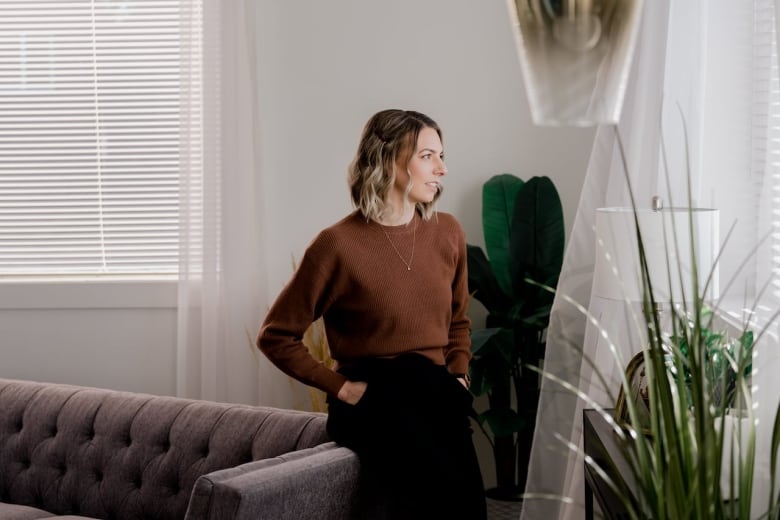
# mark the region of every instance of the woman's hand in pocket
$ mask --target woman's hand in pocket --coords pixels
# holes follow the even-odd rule
[[[365,392],[367,387],[367,383],[362,381],[352,382],[354,381],[346,381],[339,390],[337,395],[338,399],[351,405],[356,405],[360,400]]]

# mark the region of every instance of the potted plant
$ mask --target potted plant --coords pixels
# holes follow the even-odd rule
[[[711,313],[701,294],[705,292],[693,282],[693,301],[684,307],[667,305],[673,315],[671,333],[665,333],[660,325],[662,318],[640,246],[640,259],[644,280],[643,321],[646,343],[641,353],[646,377],[645,409],[630,399],[625,400],[627,420],[624,430],[615,430],[624,446],[636,486],[636,495],[624,498],[631,519],[751,519],[751,499],[755,459],[755,424],[748,386],[751,358],[749,354],[755,344],[753,334],[746,329],[736,338],[713,328]],[[771,457],[774,461],[777,451],[777,424]],[[621,391],[630,394],[630,383],[624,378]],[[777,503],[771,500],[767,513],[776,511]],[[729,427],[735,419],[739,426]],[[641,428],[643,435],[635,432]]]
[[[742,330],[737,338],[726,330],[715,328],[715,314],[711,308],[704,306],[699,311],[701,315],[699,321],[701,329],[698,333],[701,338],[703,373],[705,378],[710,400],[715,409],[727,412],[744,407],[744,399],[739,392],[740,379],[749,380],[752,370],[752,351],[754,343],[754,333],[747,329]],[[676,314],[677,325],[675,331],[666,342],[668,369],[673,376],[682,378],[688,390],[688,401],[692,399],[690,392],[693,385],[693,374],[689,363],[680,363],[681,371],[675,365],[675,361],[687,359],[693,346],[689,344],[689,338],[696,333],[694,326],[696,322],[688,313],[682,312]],[[676,351],[680,351],[678,357],[672,354]]]
[[[685,289],[693,297],[683,305],[657,300],[658,291],[652,284],[635,205],[632,199],[643,293],[640,325],[643,342],[640,355],[644,373],[643,409],[633,398],[625,399],[627,422],[615,424],[611,410],[605,409],[581,390],[575,390],[579,398],[598,411],[613,428],[616,441],[625,454],[633,483],[631,493],[606,477],[606,482],[619,497],[629,519],[749,520],[755,518],[780,519],[780,503],[775,482],[780,444],[780,405],[775,410],[769,452],[762,455],[770,460],[768,503],[752,503],[756,456],[756,418],[749,387],[751,353],[780,312],[775,312],[755,337],[746,323],[740,334],[730,335],[714,328],[709,303],[705,297],[711,277],[700,285],[695,260],[691,266],[691,285]],[[632,380],[624,373],[619,387],[625,395],[633,395]],[[668,278],[681,278],[682,266],[667,262]],[[609,468],[601,468],[595,460],[586,458],[583,462],[607,477]],[[671,331],[664,330],[664,313],[671,313]],[[692,247],[669,237],[675,247]],[[689,229],[694,230],[692,209],[689,213]],[[624,158],[621,140],[618,134],[619,151]],[[693,207],[689,192],[686,207]],[[597,317],[587,316],[597,324]]]
[[[749,383],[752,370],[752,353],[755,339],[753,331],[746,328],[735,333],[735,325],[717,324],[716,313],[708,306],[702,304],[695,298],[692,305],[696,309],[686,310],[678,306],[672,310],[675,325],[672,333],[663,335],[660,344],[664,352],[668,374],[684,391],[680,404],[689,409],[694,405],[694,387],[702,386],[707,394],[710,405],[716,417],[725,416],[729,419],[746,418],[745,406],[747,402],[741,392],[742,381]],[[644,385],[642,393],[634,385],[630,394],[622,385],[617,399],[615,416],[619,422],[649,434],[650,405],[648,388]],[[638,367],[644,374],[645,352],[641,351],[633,357],[626,369],[627,381],[636,380]],[[639,416],[636,422],[630,422],[626,399],[633,399]],[[701,369],[697,372],[693,371],[689,359],[694,348],[701,350],[697,355]],[[691,312],[699,312],[698,320],[692,316]]]
[[[497,487],[488,490],[488,497],[506,500],[518,500],[524,489],[539,395],[539,375],[527,368],[543,360],[545,349],[545,331],[548,325],[553,295],[540,286],[555,286],[561,269],[564,243],[564,225],[560,199],[552,181],[545,176],[533,177],[526,182],[514,175],[505,173],[494,176],[484,183],[482,194],[482,223],[487,255],[478,246],[468,245],[469,288],[474,298],[483,304],[487,311],[486,328],[472,331],[471,389],[476,396],[487,394],[488,408],[477,413],[479,424],[491,444],[496,468]]]

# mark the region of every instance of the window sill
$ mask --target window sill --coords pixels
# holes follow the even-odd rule
[[[174,276],[137,278],[129,277],[27,278],[0,279],[0,310],[49,309],[110,309],[133,308],[175,308],[177,304],[177,281]]]
[[[724,325],[731,328],[732,332],[742,331],[748,323],[750,330],[759,331],[765,328],[769,331],[773,331],[777,328],[777,324],[773,319],[773,315],[776,310],[764,305],[757,305],[754,311],[748,308],[743,300],[733,299],[723,299],[718,302],[718,308],[716,314]]]

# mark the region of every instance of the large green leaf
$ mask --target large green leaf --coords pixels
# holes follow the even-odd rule
[[[553,294],[541,288],[526,283],[526,278],[550,287],[556,287],[563,260],[564,244],[564,223],[561,202],[557,191],[551,180],[544,175],[530,178],[518,193],[514,211],[510,241],[512,279],[514,283],[514,293],[532,309],[538,309],[543,305],[552,302]]]
[[[535,309],[528,310],[521,318],[520,322],[521,326],[540,330],[544,329],[548,326],[552,305],[550,302]]]
[[[469,288],[474,298],[480,301],[488,310],[484,329],[472,330],[471,391],[478,396],[487,394],[489,406],[480,416],[480,421],[488,424],[495,442],[534,424],[532,414],[526,417],[517,410],[535,409],[536,395],[521,389],[534,388],[521,364],[534,363],[544,354],[543,332],[548,324],[552,298],[547,292],[525,280],[529,279],[555,288],[561,266],[564,240],[562,211],[557,192],[549,179],[534,177],[526,183],[512,174],[501,174],[490,178],[483,187],[483,230],[487,255],[478,247],[468,246]],[[529,406],[524,400],[534,400],[534,406]]]
[[[498,389],[508,388],[510,376],[507,370],[505,361],[496,353],[492,353],[483,357],[477,358],[473,358],[470,367],[471,378],[472,378],[470,390],[474,395],[478,396],[486,394],[491,395]]]
[[[475,357],[484,357],[495,355],[502,364],[502,369],[506,371],[515,360],[515,335],[513,329],[501,328],[492,328],[472,332],[472,352]]]
[[[476,396],[491,392],[496,387],[508,386],[511,366],[514,362],[515,348],[514,332],[510,329],[500,328],[490,328],[472,331],[471,340],[471,348],[473,356],[470,366],[472,381],[471,390]]]
[[[483,354],[483,349],[489,348],[490,342],[498,333],[504,333],[502,328],[486,328],[472,331],[471,336],[471,351],[474,356],[479,356]]]
[[[468,279],[469,290],[473,297],[482,303],[489,312],[499,312],[509,307],[512,303],[509,297],[504,293],[499,285],[492,269],[491,264],[481,248],[471,245],[467,245]]]
[[[511,435],[523,429],[527,421],[523,418],[515,411],[509,408],[502,408],[498,409],[491,409],[479,415],[479,421],[482,423],[486,422],[495,436],[503,437]]]
[[[523,188],[524,182],[512,174],[504,173],[492,177],[484,183],[482,194],[482,209],[483,231],[488,257],[497,281],[502,290],[508,295],[513,295],[512,262],[510,251],[510,241],[512,222],[518,193]]]

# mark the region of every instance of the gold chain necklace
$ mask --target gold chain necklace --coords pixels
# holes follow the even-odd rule
[[[382,230],[388,241],[392,247],[396,254],[401,260],[406,267],[407,271],[411,271],[411,266],[413,261],[415,249],[416,239],[416,231],[417,223],[416,221],[413,230],[413,240],[411,254],[408,262],[405,260],[396,246],[391,239],[388,233],[383,229]]]

